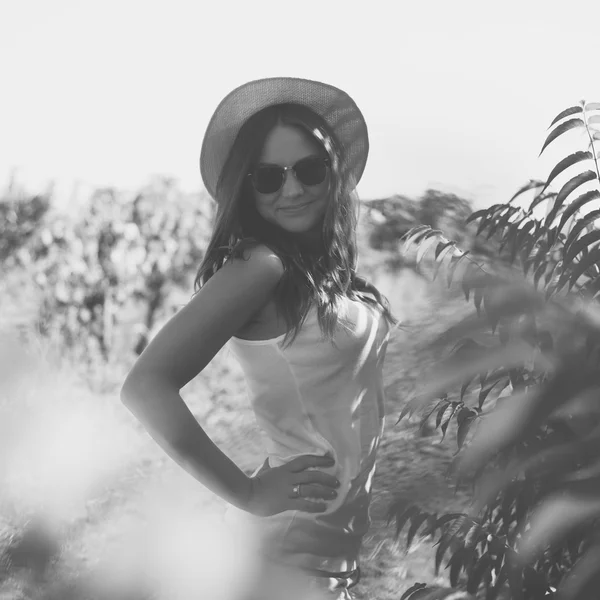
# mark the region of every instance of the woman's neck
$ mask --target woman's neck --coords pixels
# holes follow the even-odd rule
[[[297,234],[296,238],[298,246],[300,247],[302,251],[310,255],[322,256],[325,251],[325,246],[321,227],[315,227],[315,228],[306,232],[301,234]]]

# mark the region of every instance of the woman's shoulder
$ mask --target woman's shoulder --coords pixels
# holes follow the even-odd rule
[[[236,245],[241,252],[229,257],[228,262],[233,262],[238,264],[247,263],[249,269],[269,272],[273,275],[283,276],[285,270],[283,262],[278,254],[271,248],[267,245],[253,238],[247,238],[239,241]]]

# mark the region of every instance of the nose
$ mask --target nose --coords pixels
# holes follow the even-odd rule
[[[284,177],[284,181],[281,194],[285,197],[294,197],[298,196],[302,194],[304,190],[302,185],[297,179],[292,169],[290,169],[285,172]]]

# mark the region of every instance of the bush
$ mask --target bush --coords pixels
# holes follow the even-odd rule
[[[431,417],[444,435],[452,418],[456,421],[458,454],[453,471],[459,484],[470,483],[475,499],[468,513],[438,515],[425,513],[415,506],[391,505],[388,520],[396,520],[396,536],[408,522],[408,544],[421,529],[421,535],[439,535],[435,560],[436,572],[448,551],[451,584],[466,583],[469,593],[481,592],[489,600],[509,592],[512,599],[597,599],[600,582],[600,313],[597,299],[600,294],[600,232],[595,225],[600,212],[590,204],[600,199],[600,172],[596,147],[600,134],[594,127],[600,120],[600,103],[582,103],[562,111],[551,123],[551,130],[541,150],[569,130],[580,129],[589,141],[587,149],[572,153],[557,164],[545,181],[530,181],[508,202],[469,215],[468,222],[479,221],[477,235],[485,234],[496,243],[494,252],[466,252],[425,224],[408,232],[405,246],[417,243],[421,257],[435,249],[434,259],[449,281],[460,282],[467,301],[473,300],[474,312],[447,330],[435,343],[450,349],[446,360],[402,412],[399,421],[407,414],[421,414],[423,424]],[[533,190],[535,196],[526,209],[516,205],[516,199]],[[567,180],[554,192],[552,186],[561,176]]]
[[[142,352],[156,323],[170,316],[173,307],[167,300],[174,289],[187,289],[202,257],[208,238],[211,218],[210,204],[200,202],[198,197],[188,198],[176,192],[171,182],[164,180],[149,186],[131,201],[111,189],[98,189],[82,209],[80,218],[46,211],[42,218],[18,219],[19,231],[32,230],[19,246],[11,244],[5,262],[5,270],[22,281],[25,273],[29,293],[40,298],[39,307],[32,324],[36,332],[46,337],[55,337],[80,365],[110,362],[120,353],[117,332],[133,313],[135,328],[133,341],[129,330],[128,351]],[[32,210],[10,208],[16,214],[31,214]],[[35,204],[33,199],[22,206],[31,206]]]

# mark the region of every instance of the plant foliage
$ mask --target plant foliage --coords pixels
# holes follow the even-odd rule
[[[433,419],[444,436],[451,418],[457,422],[457,457],[454,467],[458,481],[471,482],[475,498],[468,513],[437,515],[397,503],[390,506],[389,521],[396,521],[396,537],[407,524],[407,545],[417,534],[437,536],[435,564],[436,572],[446,557],[451,585],[466,584],[467,591],[492,600],[509,591],[512,600],[545,598],[580,600],[597,598],[600,581],[600,364],[600,230],[597,225],[600,214],[599,139],[600,103],[580,103],[561,112],[552,122],[540,152],[569,131],[578,130],[585,136],[585,147],[568,155],[553,168],[546,181],[531,180],[507,202],[474,212],[466,219],[477,224],[477,235],[495,243],[496,252],[479,254],[461,250],[438,231],[424,225],[411,229],[404,238],[405,248],[417,245],[417,262],[430,255],[437,265],[433,277],[445,272],[447,285],[458,284],[475,310],[434,341],[448,350],[444,364],[403,410],[398,421],[410,413]],[[534,195],[526,209],[517,204],[527,193]]]
[[[209,235],[211,214],[197,199],[187,203],[168,180],[149,186],[129,201],[110,189],[97,189],[79,215],[54,213],[37,197],[15,200],[3,198],[0,202],[0,229],[3,233],[0,245],[0,266],[5,272],[24,276],[31,293],[40,299],[32,327],[43,336],[56,335],[65,351],[70,351],[79,365],[93,364],[98,360],[106,362],[116,358],[116,334],[133,309],[138,335],[131,339],[127,351],[142,352],[157,321],[171,315],[164,315],[168,308],[167,295],[173,288],[187,289],[201,258]]]

